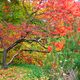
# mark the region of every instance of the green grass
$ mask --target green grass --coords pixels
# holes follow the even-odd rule
[[[43,69],[40,67],[35,65],[23,64],[16,64],[14,65],[10,65],[9,68],[4,70],[5,69],[1,69],[0,72],[0,80],[48,80],[48,78],[45,74]]]

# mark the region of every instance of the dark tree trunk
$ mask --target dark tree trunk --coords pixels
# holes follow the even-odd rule
[[[8,66],[7,62],[6,61],[8,51],[12,49],[14,47],[21,42],[22,42],[26,39],[23,38],[21,38],[15,42],[6,49],[4,47],[3,55],[2,64],[2,68],[6,69]]]
[[[8,67],[6,61],[7,54],[7,50],[6,49],[3,51],[3,55],[2,64],[2,68],[7,68]]]

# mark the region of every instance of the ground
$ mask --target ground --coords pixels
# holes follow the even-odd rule
[[[45,74],[42,68],[38,66],[34,65],[24,64],[18,64],[14,65],[10,65],[8,69],[0,69],[0,80],[48,80],[48,78]]]

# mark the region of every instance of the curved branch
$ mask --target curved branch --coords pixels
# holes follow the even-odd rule
[[[11,45],[7,48],[7,52],[17,45],[18,44],[26,40],[23,38],[21,38],[16,41]]]
[[[38,42],[40,44],[39,42],[40,40],[36,38],[34,39],[25,39],[25,37],[23,37],[17,40],[5,50],[7,50],[7,52],[17,45],[18,44],[22,42],[32,42],[30,41],[34,42]]]
[[[46,46],[44,46],[40,43],[38,42],[41,40],[37,39],[38,38],[28,40],[24,38],[21,38],[19,39],[15,42],[9,47],[6,49],[6,53],[7,52],[17,45],[18,44],[22,42],[29,42],[30,41],[39,43],[40,45],[46,49],[48,49],[44,47]],[[11,64],[15,57],[20,53],[24,51],[30,51],[39,52],[46,53],[50,53],[48,51],[42,50],[38,50],[26,49],[22,49],[24,50],[20,50],[17,54],[15,54],[12,58],[7,64],[7,65]]]

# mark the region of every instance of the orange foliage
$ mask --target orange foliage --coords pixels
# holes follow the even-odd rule
[[[56,51],[60,51],[64,48],[65,40],[63,40],[59,42],[52,42],[52,43],[56,48],[55,49]]]

